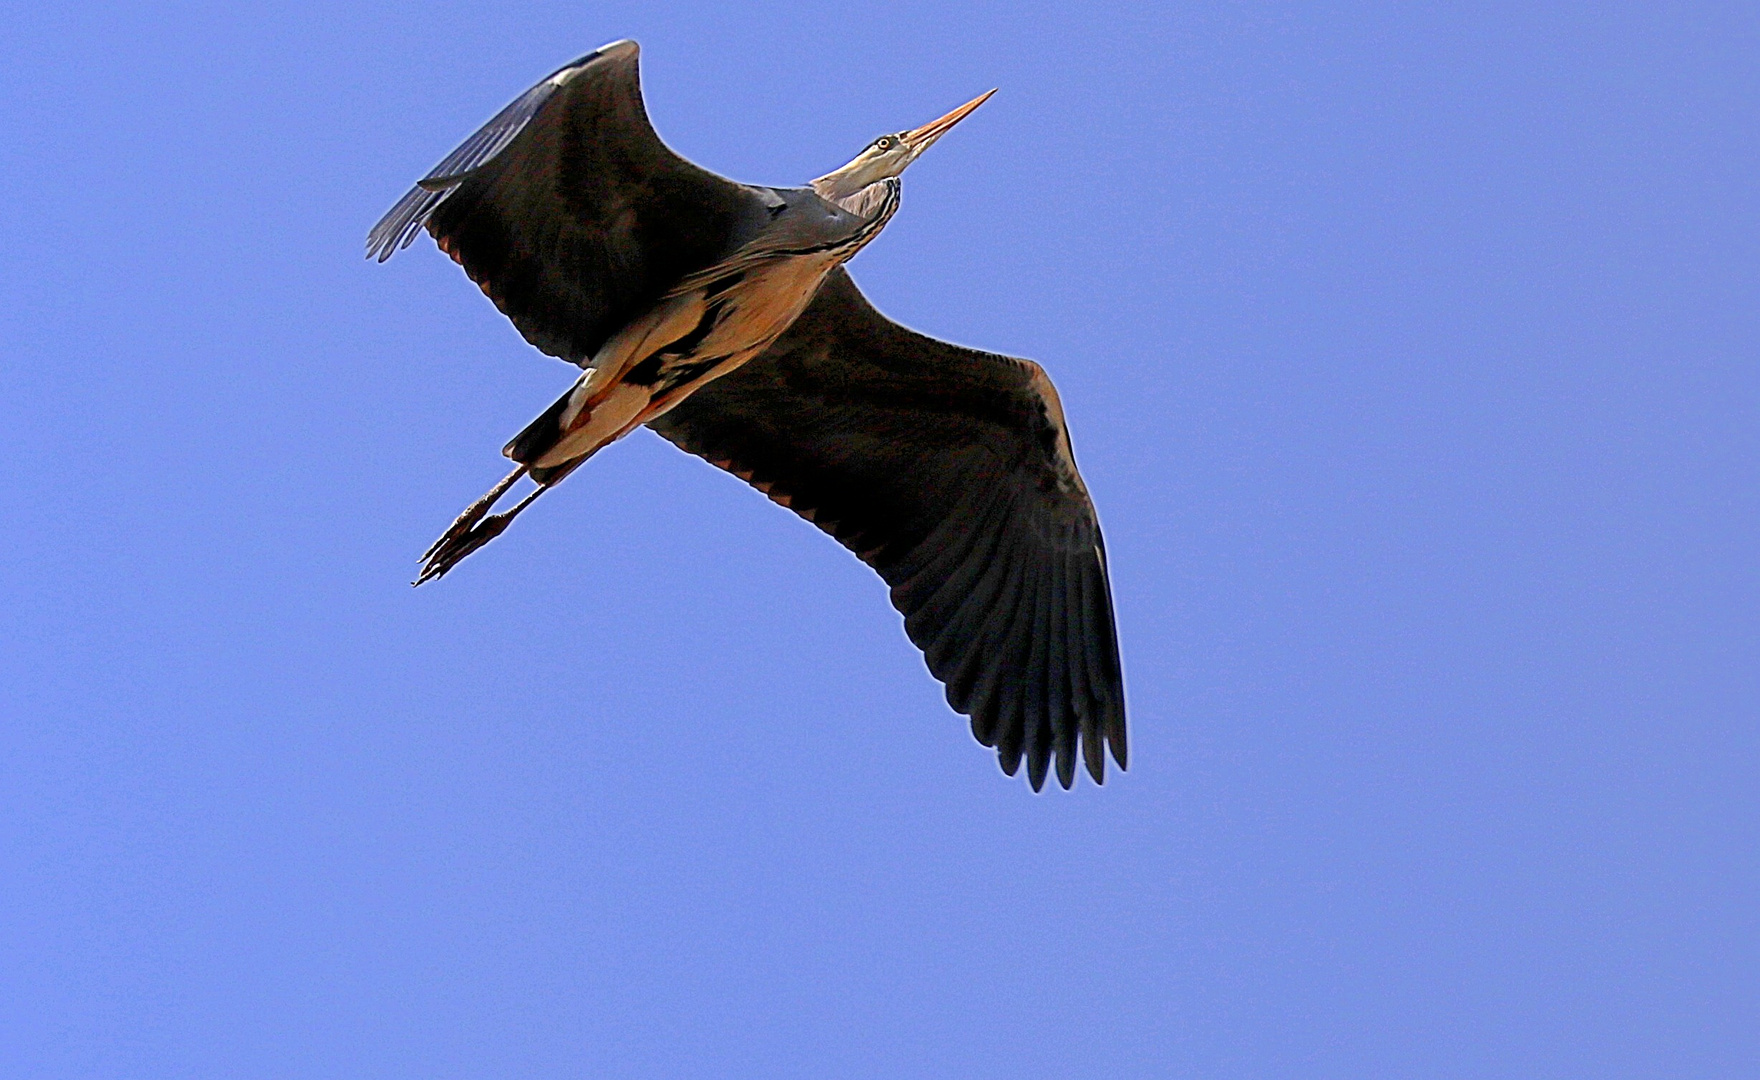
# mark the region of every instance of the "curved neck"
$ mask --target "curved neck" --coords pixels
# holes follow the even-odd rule
[[[840,186],[829,182],[833,178],[827,177],[813,181],[811,185],[817,195],[848,213],[864,219],[872,218],[881,212],[888,216],[896,210],[900,185],[898,178],[890,177],[858,186],[850,185]]]
[[[821,191],[820,196],[848,213],[862,219],[862,224],[851,237],[847,245],[847,258],[875,237],[897,210],[900,203],[901,182],[895,177],[890,177],[868,185],[843,198],[829,198]]]

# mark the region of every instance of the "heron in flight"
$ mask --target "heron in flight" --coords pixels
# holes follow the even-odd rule
[[[1032,788],[1039,791],[1053,762],[1062,787],[1072,785],[1079,755],[1095,783],[1104,782],[1106,746],[1121,769],[1127,762],[1123,688],[1103,542],[1092,502],[1075,464],[1058,394],[1038,364],[940,342],[893,323],[869,304],[843,267],[899,209],[901,172],[991,95],[986,93],[923,127],[878,137],[847,164],[798,189],[740,185],[674,155],[650,126],[640,92],[637,43],[621,40],[563,67],[513,101],[416,184],[368,234],[367,256],[383,262],[425,228],[535,348],[583,369],[573,386],[504,447],[517,468],[463,513],[426,553],[418,584],[442,576],[595,453],[641,425],[744,480],[833,536],[879,573],[949,702],[1012,776],[1024,759]],[[523,475],[537,487],[504,513],[489,512]]]

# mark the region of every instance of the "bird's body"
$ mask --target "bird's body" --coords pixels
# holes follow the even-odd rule
[[[763,189],[774,201],[773,226],[728,259],[685,279],[619,331],[596,352],[573,389],[508,445],[508,457],[524,465],[541,484],[552,471],[566,469],[642,424],[654,420],[706,382],[731,372],[768,349],[798,318],[826,276],[876,235],[898,206],[897,179],[878,182],[878,198],[855,196],[849,209],[823,199],[809,189]]]
[[[868,305],[841,266],[879,233],[900,205],[899,172],[989,94],[920,129],[879,138],[851,163],[801,188],[762,188],[726,181],[675,156],[654,136],[641,103],[634,42],[618,42],[568,65],[516,100],[419,183],[371,232],[367,253],[385,259],[425,227],[535,346],[585,369],[573,386],[504,448],[519,467],[460,517],[425,555],[422,582],[442,575],[598,450],[646,423],[679,446],[739,475],[836,537],[879,571],[948,697],[1012,774],[1024,757],[1036,789],[1054,757],[1061,784],[1071,784],[1078,748],[1096,782],[1103,778],[1103,745],[1124,765],[1123,700],[1103,546],[1055,391],[1038,365],[937,342],[893,324]],[[488,512],[523,474],[539,486],[508,512]]]

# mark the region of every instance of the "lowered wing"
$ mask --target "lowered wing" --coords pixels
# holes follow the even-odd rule
[[[1056,392],[1038,364],[939,342],[893,323],[869,304],[842,267],[832,272],[801,319],[761,357],[701,388],[650,425],[676,445],[736,474],[827,531],[878,571],[953,709],[969,716],[979,742],[997,748],[1003,770],[1013,776],[1024,756],[1033,788],[1041,788],[1051,761],[1064,788],[1072,784],[1079,752],[1095,782],[1103,782],[1106,745],[1122,769],[1127,760],[1123,687],[1103,541],[1092,503],[1076,469]]]
[[[760,231],[778,197],[722,178],[675,155],[651,128],[641,96],[636,42],[624,41],[605,46],[556,72],[520,96],[445,159],[394,206],[368,235],[367,256],[384,261],[426,228],[536,348],[573,363],[586,363],[610,335],[653,304],[681,279],[728,256]]]

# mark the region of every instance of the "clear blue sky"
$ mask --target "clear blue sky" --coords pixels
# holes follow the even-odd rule
[[[0,311],[0,1075],[22,1078],[943,1077],[1731,1077],[1760,1075],[1760,580],[1760,187],[1760,16],[1748,5],[994,5],[513,3],[13,4],[0,37],[0,223],[6,283]],[[1032,795],[948,711],[871,573],[813,528],[645,431],[604,454],[443,583],[411,591],[417,553],[502,471],[498,448],[567,384],[426,240],[384,267],[360,259],[364,232],[415,179],[510,98],[561,62],[621,36],[642,41],[649,110],[680,153],[740,180],[796,184],[995,85],[1001,92],[910,171],[901,213],[851,270],[883,311],[931,334],[1042,360],[1058,383],[1108,535],[1132,711],[1132,772],[1103,787]]]

